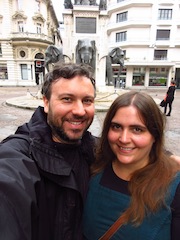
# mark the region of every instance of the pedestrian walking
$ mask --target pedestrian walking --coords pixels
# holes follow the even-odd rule
[[[175,81],[172,80],[167,92],[166,95],[165,100],[164,98],[165,103],[164,110],[164,114],[166,114],[167,108],[168,106],[169,108],[169,110],[166,116],[171,116],[172,106],[172,104],[174,100],[174,96],[176,88],[175,85]]]

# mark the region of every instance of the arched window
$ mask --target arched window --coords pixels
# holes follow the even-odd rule
[[[42,53],[38,53],[35,55],[35,59],[44,59],[44,55]]]

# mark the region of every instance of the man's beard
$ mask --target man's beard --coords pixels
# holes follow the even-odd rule
[[[85,129],[85,130],[80,138],[76,139],[72,139],[68,137],[68,136],[65,132],[62,127],[58,127],[53,124],[51,123],[53,122],[49,122],[50,127],[51,127],[53,137],[54,136],[58,139],[63,142],[68,142],[66,143],[73,144],[78,143],[81,138],[82,140],[82,137],[84,133],[87,129]]]
[[[88,125],[84,130],[81,135],[77,138],[70,138],[66,132],[63,127],[63,122],[66,120],[62,119],[62,120],[61,126],[58,122],[53,121],[55,120],[54,119],[51,109],[49,109],[49,112],[47,116],[47,121],[51,129],[52,133],[52,137],[55,137],[59,142],[71,144],[75,144],[79,142],[79,140],[81,140],[84,134],[87,130],[91,124],[93,120],[93,119],[90,121]],[[74,116],[74,118],[78,119],[83,121],[84,118],[79,118],[81,117]],[[79,131],[78,129],[76,130],[75,128],[74,133],[75,133]]]
[[[67,133],[66,133],[61,125],[57,126],[57,124],[56,126],[52,118],[51,114],[50,113],[47,119],[47,121],[52,131],[52,136],[53,136],[58,139],[61,143],[62,142],[70,144],[75,144],[79,142],[79,140],[81,140],[84,134],[87,130],[91,124],[92,122],[92,120],[84,130],[79,138],[77,138],[73,139],[69,137]],[[78,132],[79,130],[74,130],[74,134],[76,131]]]

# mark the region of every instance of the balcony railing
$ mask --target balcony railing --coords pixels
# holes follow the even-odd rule
[[[108,4],[108,11],[110,11],[110,12],[118,9],[122,7],[125,8],[123,7],[134,6],[142,6],[151,7],[153,5],[152,0],[148,0],[150,1],[146,0],[147,1],[142,0],[137,1],[135,0],[111,0],[111,3]]]
[[[152,23],[151,19],[148,19],[144,20],[141,18],[129,18],[125,21],[118,22],[112,21],[110,21],[107,26],[108,33],[109,32],[110,32],[114,31],[118,29],[121,29],[126,28],[126,29],[134,26],[137,27],[143,27],[141,26],[149,27],[153,24]]]
[[[167,60],[167,56],[159,55],[155,56],[154,55],[154,60]]]
[[[43,34],[37,33],[21,32],[14,32],[12,33],[11,34],[11,39],[13,40],[17,40],[21,39],[24,40],[22,39],[29,40],[35,40],[42,41],[51,42],[49,43],[53,42],[53,41],[52,37],[50,37],[42,33]]]

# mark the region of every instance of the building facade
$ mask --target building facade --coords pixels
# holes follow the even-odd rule
[[[31,86],[39,84],[43,81],[43,77],[45,73],[44,61],[45,55],[45,51],[48,45],[61,45],[62,41],[61,40],[60,34],[58,29],[59,25],[51,0],[0,0],[0,86]]]
[[[124,50],[125,56],[125,66],[121,74],[121,78],[127,88],[144,88],[169,86],[171,79],[176,80],[177,86],[180,89],[180,0],[142,0],[138,1],[132,0],[107,0],[107,8],[109,19],[107,27],[108,43],[108,47],[120,47]],[[114,70],[114,77],[116,77],[116,72],[118,72],[118,66],[113,66]]]

